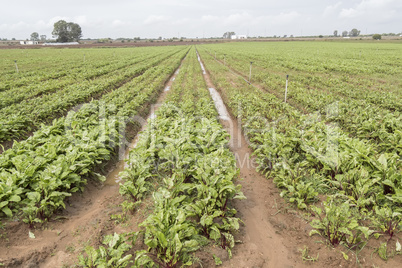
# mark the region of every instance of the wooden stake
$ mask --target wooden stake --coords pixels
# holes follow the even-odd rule
[[[251,84],[251,76],[252,66],[253,62],[250,62],[250,69],[249,80],[249,84]]]
[[[288,81],[289,75],[287,75],[286,78],[286,82],[285,97],[285,104],[287,102],[287,98],[288,86]]]
[[[17,60],[15,60],[16,72],[19,73],[18,65],[17,64]]]

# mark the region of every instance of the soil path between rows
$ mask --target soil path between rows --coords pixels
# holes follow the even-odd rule
[[[376,252],[380,242],[372,238],[365,247],[365,251],[352,251],[343,246],[332,247],[325,238],[316,235],[312,236],[308,235],[312,229],[309,223],[311,219],[308,213],[297,209],[285,201],[280,195],[280,191],[274,184],[272,179],[267,179],[256,171],[251,149],[249,149],[241,129],[241,121],[236,121],[232,113],[229,120],[220,120],[232,137],[231,149],[236,156],[242,180],[239,181],[248,200],[235,200],[234,206],[238,211],[238,216],[244,221],[245,225],[241,230],[238,238],[244,243],[236,245],[233,251],[233,259],[224,262],[222,267],[362,267],[366,268],[373,267],[400,267],[400,256],[395,256],[384,262]],[[204,77],[208,87],[214,87],[212,77],[208,70],[208,66],[200,58],[200,62],[204,68]],[[229,67],[226,77],[231,84],[238,83],[239,75]],[[221,94],[225,104],[229,101],[224,89],[215,88]],[[266,91],[260,84],[253,86],[262,91]],[[250,85],[245,77],[241,75],[244,83]],[[347,259],[342,255],[347,254]]]
[[[236,158],[238,166],[240,169],[240,178],[244,179],[238,182],[242,185],[243,192],[248,200],[235,201],[234,205],[244,223],[244,228],[242,228],[239,239],[243,242],[236,245],[233,254],[233,258],[223,265],[226,267],[292,267],[292,263],[288,248],[284,246],[283,237],[277,234],[275,229],[270,222],[266,207],[270,205],[269,198],[272,194],[271,187],[266,179],[256,172],[251,157],[252,152],[242,133],[239,122],[230,116],[220,114],[221,118],[221,123],[225,129],[231,136],[230,147]],[[204,71],[202,71],[208,88],[215,88],[208,73]],[[203,69],[203,64],[199,61]]]
[[[223,267],[283,267],[287,268],[294,267],[316,267],[324,265],[349,267],[333,250],[326,252],[320,252],[320,263],[303,263],[301,251],[304,247],[308,247],[310,251],[316,252],[324,246],[308,236],[311,226],[299,216],[297,212],[291,209],[279,195],[279,191],[271,180],[267,180],[264,176],[257,172],[255,160],[242,131],[240,119],[236,120],[230,112],[227,117],[221,116],[220,122],[231,136],[230,147],[236,158],[240,173],[240,179],[238,183],[242,185],[242,190],[247,200],[234,200],[233,205],[244,223],[235,239],[242,241],[234,246],[232,259],[223,262]],[[203,72],[204,78],[208,87],[215,89],[207,67],[199,56],[199,59]]]

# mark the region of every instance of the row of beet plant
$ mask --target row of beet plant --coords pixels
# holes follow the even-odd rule
[[[291,83],[287,98],[289,103],[304,113],[319,111],[325,118],[327,106],[336,105],[336,114],[333,113],[324,119],[339,124],[341,128],[358,138],[368,140],[378,146],[378,150],[383,153],[391,153],[395,152],[402,157],[402,102],[398,91],[391,90],[389,85],[383,85],[383,79],[378,79],[373,82],[369,79],[352,79],[343,73],[336,74],[330,77],[325,73],[311,73],[304,69],[289,70],[291,74]],[[225,58],[226,65],[243,77],[248,79],[249,71],[249,59],[253,60],[252,82],[257,84],[272,94],[283,99],[285,94],[285,73],[272,66],[272,59],[265,59],[264,55],[272,53],[266,49],[261,49],[257,57],[242,47],[235,48],[235,52],[229,53]],[[341,63],[333,61],[333,67]],[[366,85],[367,81],[374,84]],[[392,68],[388,66],[383,68]],[[218,59],[222,58],[221,54]]]
[[[71,76],[88,79],[97,77],[103,73],[119,68],[131,61],[136,61],[139,55],[150,54],[155,50],[162,51],[157,48],[145,47],[132,48],[104,49],[98,49],[94,48],[88,49],[76,49],[72,50],[62,49],[20,50],[6,51],[0,51],[1,58],[4,59],[0,64],[0,92],[28,87],[32,85],[37,85],[47,81],[58,80],[63,80]],[[16,72],[15,62],[16,60],[19,72]]]
[[[44,125],[31,137],[19,143],[15,143],[13,147],[0,155],[0,215],[10,217],[23,217],[24,221],[32,225],[48,220],[56,210],[65,207],[65,198],[78,191],[82,191],[88,177],[103,177],[93,171],[95,167],[110,159],[122,141],[121,136],[124,132],[127,123],[136,115],[141,115],[140,113],[148,103],[154,101],[168,79],[187,51],[183,50],[158,65],[145,71],[144,75],[134,79],[129,83],[104,96],[100,101],[96,100],[84,105],[77,111],[72,111],[65,117],[56,120],[49,126]],[[133,125],[139,123],[132,121]]]
[[[132,65],[131,67],[110,72],[95,79],[83,80],[72,84],[54,93],[46,94],[39,97],[25,100],[19,103],[11,105],[0,110],[0,142],[9,141],[18,138],[24,137],[27,132],[32,130],[36,130],[41,123],[48,122],[63,115],[69,110],[77,105],[88,102],[94,98],[99,98],[103,95],[113,90],[130,81],[137,76],[143,75],[145,71],[177,53],[184,50],[183,48],[176,48],[154,57],[155,50],[141,62]]]
[[[335,125],[321,120],[319,114],[304,115],[275,96],[248,85],[236,76],[230,73],[227,68],[218,63],[204,51],[202,55],[206,68],[210,71],[212,79],[222,94],[226,103],[234,115],[242,120],[242,125],[259,164],[258,170],[268,178],[272,178],[278,187],[282,190],[281,195],[300,208],[310,211],[316,218],[311,224],[317,230],[312,233],[318,233],[328,238],[332,245],[342,244],[352,249],[364,247],[371,236],[386,235],[390,240],[401,226],[402,214],[402,178],[400,157],[395,152],[387,153],[378,152],[378,148],[363,140],[352,138]],[[328,200],[319,207],[312,205],[319,200],[319,195],[326,195]],[[331,107],[327,108],[327,118],[331,113]]]
[[[217,51],[217,59],[225,63],[248,79],[250,60],[253,64],[252,81],[263,84],[269,89],[279,93],[284,94],[283,80],[287,73],[291,75],[292,89],[290,96],[297,90],[301,90],[315,97],[323,100],[335,97],[341,97],[360,101],[393,111],[402,109],[401,94],[398,83],[394,78],[402,74],[395,60],[395,51],[401,49],[391,44],[382,44],[381,48],[374,45],[358,48],[359,44],[349,44],[346,50],[344,44],[340,45],[332,43],[324,44],[306,43],[272,44],[235,44],[217,44],[206,48],[213,57]],[[354,49],[360,49],[365,56],[357,59],[352,56]],[[372,49],[377,49],[376,53],[372,53]],[[314,101],[308,104],[314,107]],[[319,55],[315,52],[319,50]]]
[[[231,200],[245,198],[240,190],[242,186],[233,184],[239,173],[234,156],[228,149],[228,135],[217,120],[217,113],[205,85],[194,49],[192,49],[182,66],[165,103],[156,113],[156,118],[150,120],[147,128],[141,135],[136,148],[131,151],[127,162],[128,166],[122,174],[124,181],[120,186],[120,192],[133,204],[138,204],[151,193],[154,204],[153,211],[141,225],[141,231],[135,234],[129,234],[125,253],[118,256],[109,255],[94,259],[92,253],[103,249],[87,248],[87,256],[81,256],[81,265],[87,267],[94,263],[106,263],[112,261],[125,261],[124,267],[132,263],[136,267],[175,267],[192,265],[194,261],[194,252],[212,241],[226,250],[230,257],[235,241],[232,233],[239,229],[240,218],[235,217],[236,210],[230,207]],[[133,237],[142,237],[147,249],[136,251],[134,256],[127,253],[134,241]]]
[[[141,64],[142,61],[151,60],[153,56],[158,56],[164,52],[158,50],[159,54],[154,54],[149,51],[149,53],[139,53],[132,57],[125,58],[117,62],[110,62],[110,60],[104,59],[104,61],[99,60],[94,64],[88,64],[75,68],[66,64],[64,65],[63,70],[58,72],[63,73],[56,79],[47,79],[46,73],[41,75],[45,77],[36,82],[32,82],[27,85],[18,87],[13,87],[6,91],[0,93],[0,109],[15,103],[18,103],[24,100],[42,96],[42,95],[57,92],[73,84],[77,84],[88,80],[92,80],[104,75],[117,71],[124,68],[128,68],[136,64]]]

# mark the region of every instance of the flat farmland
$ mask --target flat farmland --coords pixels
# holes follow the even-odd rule
[[[396,267],[401,263],[402,177],[402,48],[399,43],[373,42],[302,41],[298,42],[238,42],[176,46],[123,48],[25,49],[0,50],[0,263],[7,267],[216,267],[322,267]]]

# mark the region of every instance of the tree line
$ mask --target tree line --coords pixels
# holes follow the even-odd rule
[[[335,30],[333,35],[335,36],[333,37],[337,37],[340,36],[345,37],[349,36],[351,37],[355,37],[359,36],[361,31],[355,28],[352,29],[352,30],[348,32],[347,30],[346,32],[346,30],[341,33],[341,35],[338,34],[338,30]]]
[[[78,41],[81,39],[82,35],[82,31],[81,27],[77,23],[71,22],[67,22],[64,20],[59,20],[58,22],[54,23],[54,28],[52,32],[52,35],[57,38],[56,41],[59,42],[63,42],[61,43],[68,42]],[[33,41],[46,41],[47,38],[46,35],[40,35],[36,32],[33,32],[29,38]]]

